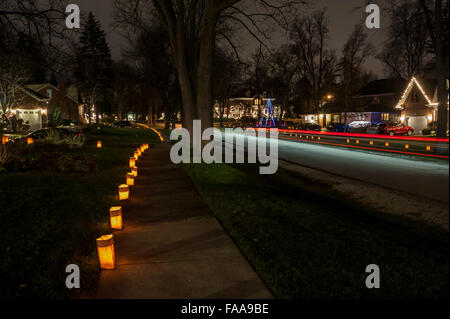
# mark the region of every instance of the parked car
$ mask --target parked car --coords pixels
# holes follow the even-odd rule
[[[385,122],[379,122],[370,126],[366,129],[366,133],[369,134],[385,134],[385,130],[386,124]]]
[[[399,123],[387,123],[384,129],[386,134],[391,135],[389,136],[400,135],[411,135],[414,133],[414,129],[412,127]]]
[[[61,126],[67,126],[67,127],[71,126],[71,127],[75,126],[79,124],[78,121],[72,120],[64,120],[61,122]]]
[[[295,123],[292,121],[281,121],[278,126],[279,128],[284,129],[294,129],[295,127]]]
[[[322,127],[316,123],[310,122],[306,123],[303,123],[299,125],[298,125],[297,129],[301,130],[310,131],[321,131],[322,129]]]
[[[112,123],[112,126],[115,127],[127,128],[131,128],[132,126],[131,122],[129,121],[121,120],[123,121],[120,121]]]
[[[437,127],[437,123],[435,120],[427,125],[427,128],[423,129],[422,132],[423,135],[436,135]]]
[[[349,131],[349,126],[342,123],[341,123],[332,122],[327,125],[327,131],[332,132],[342,132]],[[346,129],[347,127],[347,131]]]
[[[367,128],[371,126],[371,122],[369,121],[354,121],[348,124],[349,127],[348,132],[355,133],[366,133],[367,129]]]

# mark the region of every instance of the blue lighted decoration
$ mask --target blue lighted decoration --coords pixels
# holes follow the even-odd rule
[[[271,99],[269,96],[266,107],[264,108],[266,116],[263,116],[260,118],[259,125],[257,126],[262,127],[270,128],[272,127],[276,127],[276,125],[274,113],[274,109],[272,105]]]

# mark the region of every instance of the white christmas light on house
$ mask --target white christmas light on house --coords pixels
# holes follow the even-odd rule
[[[407,97],[411,91],[413,87],[415,83],[425,98],[428,106],[433,106],[437,105],[437,103],[433,103],[427,95],[420,83],[419,83],[415,77],[412,77],[412,78],[402,95],[401,98],[395,107],[397,109],[402,109]]]

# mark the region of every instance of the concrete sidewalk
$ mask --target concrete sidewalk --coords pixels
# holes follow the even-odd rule
[[[97,298],[272,298],[271,294],[225,231],[207,207],[180,166],[174,165],[169,158],[170,144],[163,143],[147,151],[138,163],[139,175],[135,180],[136,184],[132,189],[129,203],[123,208],[124,230],[114,233],[117,263],[115,270],[102,270],[97,294]]]

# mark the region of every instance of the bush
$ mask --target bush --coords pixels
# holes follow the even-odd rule
[[[38,157],[30,158],[16,158],[5,166],[8,171],[19,171],[21,172],[33,170],[43,170],[58,173],[91,173],[97,170],[96,162],[82,155],[71,156],[67,155],[62,155],[55,153],[41,153]]]
[[[10,142],[5,144],[1,144],[0,147],[0,166],[6,167],[9,163],[13,162],[17,157],[19,155],[26,149],[26,145],[25,142],[21,141],[17,141],[15,142]]]
[[[65,145],[70,147],[71,148],[80,148],[84,145],[85,141],[85,140],[84,136],[80,136],[75,134],[62,134],[56,130],[52,129],[49,129],[48,135],[43,141],[43,143],[45,143],[53,145]]]

